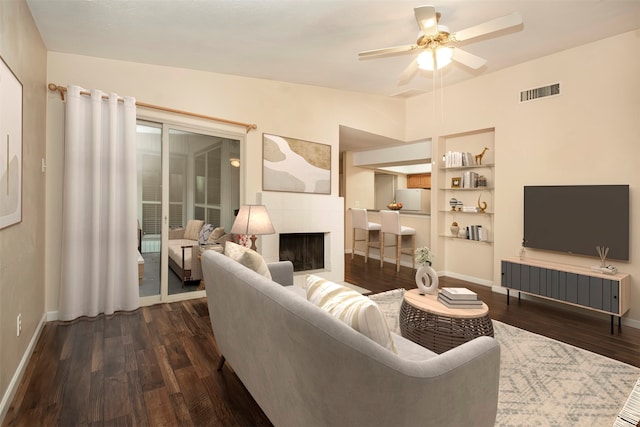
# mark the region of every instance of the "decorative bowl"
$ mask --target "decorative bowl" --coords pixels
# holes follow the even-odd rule
[[[402,209],[402,203],[394,203],[396,202],[389,204],[387,207],[391,210],[398,210]]]

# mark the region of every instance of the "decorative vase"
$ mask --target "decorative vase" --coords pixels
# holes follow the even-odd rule
[[[456,222],[450,226],[450,229],[452,236],[457,237],[458,235],[459,227]]]
[[[417,271],[415,277],[416,283],[418,287],[420,294],[430,294],[432,295],[437,294],[438,291],[439,279],[435,270],[429,265],[422,265]]]

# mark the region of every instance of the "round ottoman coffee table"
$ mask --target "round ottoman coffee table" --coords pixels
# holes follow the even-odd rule
[[[437,295],[420,295],[418,288],[405,292],[399,316],[400,327],[402,336],[439,354],[480,336],[488,336],[493,337],[494,333],[492,322],[488,314],[488,306],[483,303],[481,308],[475,309],[450,309],[437,300]]]

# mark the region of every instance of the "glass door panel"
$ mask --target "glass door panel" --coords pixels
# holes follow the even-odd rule
[[[139,271],[141,278],[139,282],[139,297],[146,297],[159,296],[161,292],[161,248],[162,224],[162,126],[158,124],[139,121],[137,127],[137,134],[136,138],[137,150],[138,226],[138,247],[142,260],[139,260]]]
[[[170,127],[169,132],[169,190],[170,216],[174,210],[180,209],[181,215],[179,224],[177,214],[170,219],[171,227],[183,227],[190,232],[188,225],[190,220],[199,220],[214,227],[224,227],[227,231],[231,229],[234,217],[228,214],[225,222],[223,211],[231,212],[238,208],[239,190],[236,179],[231,178],[238,174],[237,168],[230,166],[229,157],[239,157],[239,141]],[[183,236],[180,248],[177,251],[175,242],[169,241],[168,296],[203,290],[202,275],[200,262],[199,231],[194,234]]]
[[[240,141],[203,133],[179,126],[142,120],[138,120],[137,133],[137,167],[139,242],[141,274],[140,287],[141,304],[147,305],[159,302],[170,302],[204,295],[200,259],[200,229],[192,230],[188,226],[190,220],[199,220],[214,227],[224,227],[228,233],[235,218],[234,213],[239,207],[240,192],[239,183],[239,165],[231,166],[230,159],[240,159]]]

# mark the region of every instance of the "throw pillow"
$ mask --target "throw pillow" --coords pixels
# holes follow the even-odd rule
[[[210,234],[208,239],[208,243],[216,243],[217,240],[225,234],[225,230],[224,227],[216,227]]]
[[[185,228],[184,235],[183,239],[194,240],[198,241],[199,233],[204,223],[204,220],[189,220]]]
[[[252,249],[236,244],[230,241],[225,243],[224,253],[232,259],[264,276],[269,279],[272,278],[269,270],[262,256]]]
[[[201,229],[199,233],[198,241],[200,245],[203,245],[207,243],[210,236],[214,230],[214,226],[211,224],[205,224]]]
[[[356,330],[391,351],[397,353],[389,328],[383,313],[375,302],[353,290],[313,275],[308,275],[306,282],[307,299],[314,304],[328,312]]]

